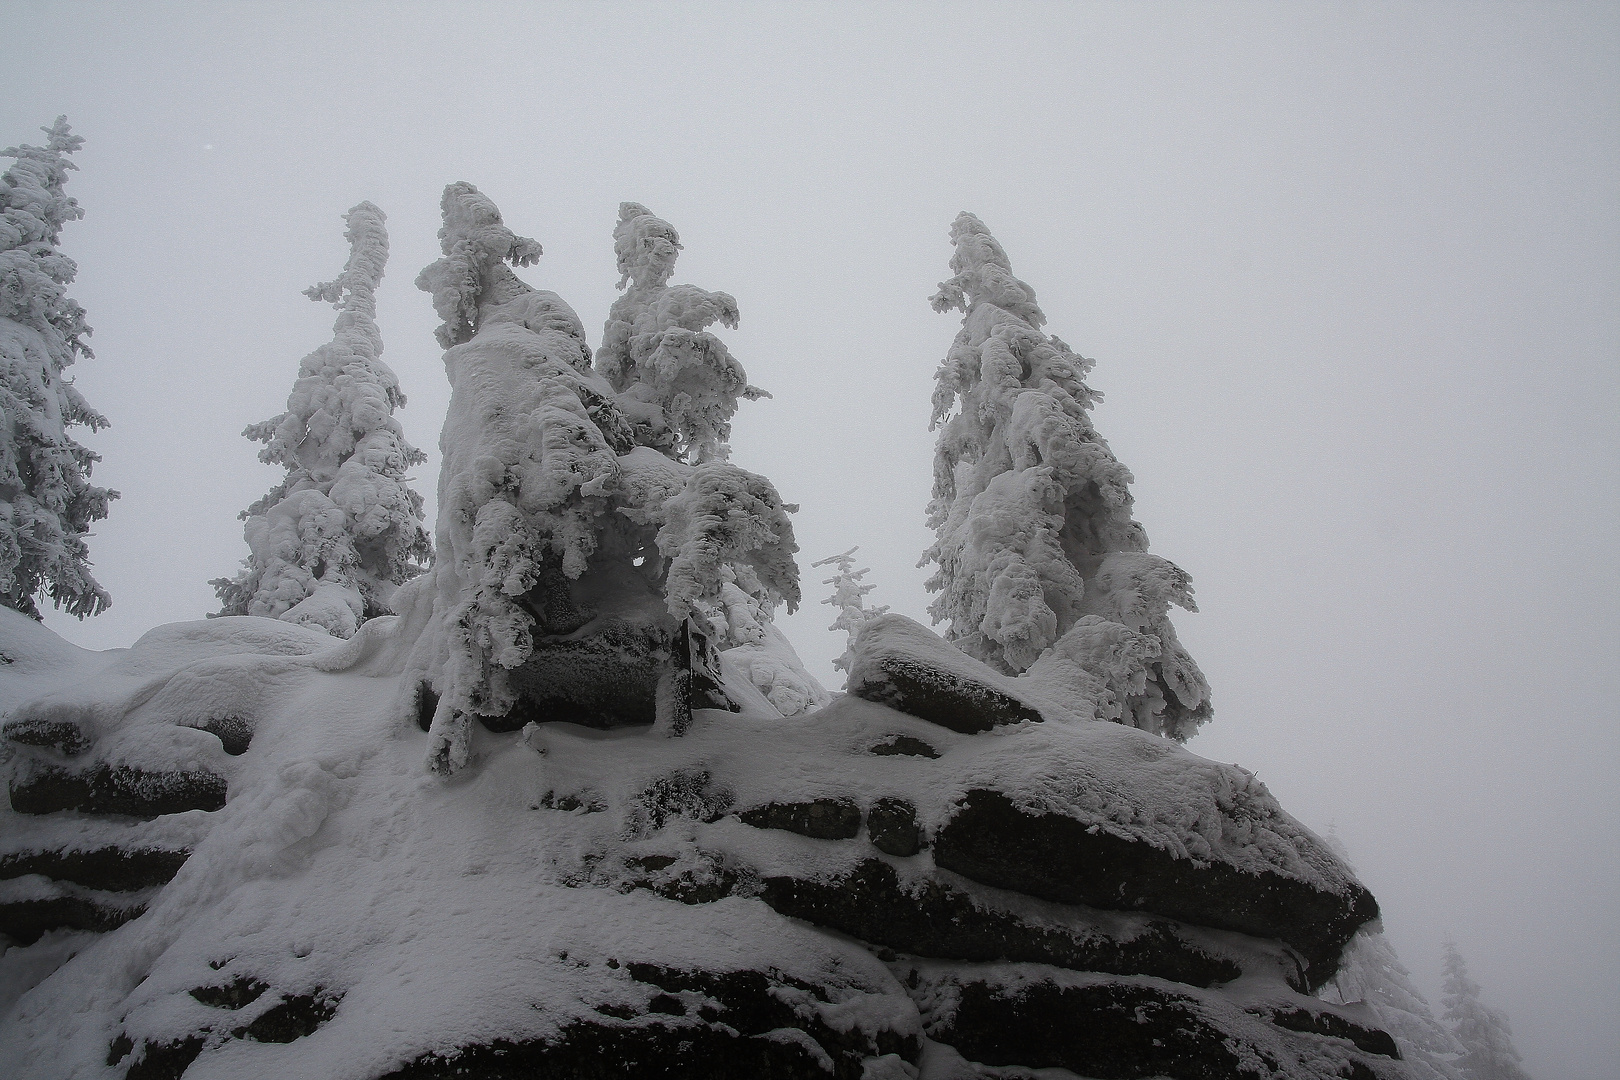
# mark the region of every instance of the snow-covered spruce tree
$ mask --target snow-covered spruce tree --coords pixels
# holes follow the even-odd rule
[[[1088,414],[1100,396],[1082,381],[1093,364],[1039,329],[1046,321],[1029,286],[1014,276],[1005,252],[976,216],[963,212],[951,227],[953,276],[931,300],[936,310],[962,309],[964,323],[937,375],[931,427],[939,430],[929,522],[938,538],[921,560],[938,564],[927,586],[940,594],[929,608],[936,621],[949,621],[947,637],[966,652],[1005,672],[1045,677],[1062,668],[1058,682],[1087,696],[1096,715],[1184,741],[1211,715],[1207,682],[1177,639],[1168,615],[1171,604],[1195,611],[1188,574],[1148,552],[1146,530],[1132,518],[1131,476],[1096,431]]]
[[[443,199],[442,258],[422,271],[416,285],[433,296],[452,394],[443,434],[435,567],[401,591],[399,606],[414,644],[406,667],[417,715],[430,725],[429,767],[445,775],[468,762],[475,718],[496,731],[559,715],[604,727],[635,720],[652,697],[647,678],[662,679],[673,634],[682,619],[709,617],[739,603],[730,588],[767,607],[799,599],[789,512],[768,481],[717,459],[693,465],[681,460],[692,439],[667,440],[668,426],[652,425],[648,402],[591,371],[591,353],[577,314],[555,294],[528,287],[506,265],[528,266],[542,254],[539,243],[512,234],[491,200],[465,182],[447,186]]]
[[[93,356],[83,339],[91,334],[83,309],[64,292],[76,276],[76,263],[55,249],[64,223],[84,216],[76,201],[63,193],[68,171],[77,168],[67,158],[83,144],[62,117],[56,118],[43,148],[24,144],[0,152],[17,160],[0,178],[0,604],[39,619],[35,596],[48,595],[56,607],[82,619],[107,609],[111,599],[90,572],[86,539],[91,524],[107,517],[109,501],[119,494],[88,482],[98,456],[72,438],[66,430],[78,424],[96,431],[108,421],[85,401],[64,371],[78,356]]]
[[[855,641],[863,625],[869,620],[887,612],[888,606],[864,607],[864,596],[875,588],[875,584],[863,584],[862,580],[871,568],[855,569],[854,553],[859,549],[855,547],[846,552],[812,563],[813,567],[832,565],[836,567],[834,576],[822,582],[834,586],[833,594],[821,602],[835,607],[839,612],[829,630],[846,632],[847,637],[846,648],[843,654],[833,661],[834,668],[848,673],[853,659]]]
[[[1480,999],[1480,986],[1469,977],[1465,962],[1453,942],[1447,941],[1445,947],[1442,994],[1444,1017],[1463,1052],[1455,1066],[1464,1080],[1530,1080],[1521,1065],[1521,1058],[1513,1044],[1509,1022],[1504,1012],[1484,1004]]]
[[[389,611],[396,587],[421,572],[432,556],[420,495],[411,488],[405,471],[427,458],[406,440],[393,411],[406,403],[394,372],[381,360],[382,340],[375,319],[375,293],[389,257],[385,213],[370,202],[361,202],[345,215],[350,256],[340,277],[305,290],[312,300],[330,302],[338,311],[332,341],[304,357],[284,414],[246,428],[245,437],[265,444],[259,460],[287,468],[285,479],[241,514],[250,553],[237,577],[212,580],[222,604],[221,615],[258,615],[313,625],[339,637],[349,638],[363,619]]]

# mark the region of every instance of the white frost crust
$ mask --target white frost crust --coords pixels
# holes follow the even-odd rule
[[[929,520],[938,537],[922,558],[938,565],[928,587],[940,593],[928,609],[936,622],[949,621],[948,638],[962,650],[1009,675],[1031,671],[1051,649],[1059,653],[1056,666],[1084,666],[1096,643],[1059,644],[1085,616],[1096,615],[1157,641],[1140,665],[1143,681],[1114,669],[1064,673],[1060,683],[1106,686],[1121,699],[1102,710],[1106,715],[1183,741],[1209,716],[1208,686],[1196,665],[1177,641],[1167,613],[1170,603],[1195,611],[1187,575],[1172,564],[1147,553],[1147,534],[1132,517],[1131,476],[1093,427],[1089,412],[1099,397],[1082,379],[1093,364],[1039,329],[1046,321],[1029,286],[1013,276],[1006,253],[977,218],[964,212],[952,224],[953,276],[932,299],[936,310],[961,309],[964,323],[938,373],[932,425],[940,429]]]
[[[771,623],[766,623],[757,642],[736,646],[721,653],[722,663],[727,665],[728,688],[734,673],[759,692],[781,716],[790,717],[808,713],[827,704],[832,699],[824,687],[809,673],[781,631]]]

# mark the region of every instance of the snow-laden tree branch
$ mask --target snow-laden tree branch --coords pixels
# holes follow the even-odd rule
[[[407,442],[393,411],[406,403],[394,373],[381,359],[382,341],[375,319],[375,292],[389,257],[385,214],[373,204],[363,201],[346,214],[350,256],[340,277],[305,290],[312,300],[330,302],[338,311],[332,340],[304,358],[284,414],[246,428],[245,437],[264,444],[259,460],[287,468],[283,481],[242,513],[250,553],[237,577],[213,580],[225,615],[259,615],[315,625],[339,637],[350,637],[363,619],[390,609],[395,588],[422,570],[433,554],[423,521],[423,499],[410,485],[406,470],[425,461],[425,454]]]
[[[1167,614],[1171,604],[1195,611],[1188,575],[1169,562],[1147,553],[1146,531],[1132,517],[1131,475],[1096,431],[1088,414],[1100,396],[1082,381],[1093,364],[1039,329],[1046,322],[1031,287],[1014,276],[1005,252],[979,219],[963,212],[952,225],[953,275],[931,300],[936,311],[963,310],[963,325],[938,372],[931,427],[939,429],[934,484],[928,515],[937,539],[921,560],[938,566],[927,587],[940,594],[929,608],[936,622],[949,621],[948,638],[969,654],[1011,675],[1026,672],[1093,699],[1097,715],[1183,740],[1211,715],[1206,681],[1177,639]]]
[[[84,217],[76,200],[63,193],[68,171],[77,168],[67,159],[84,141],[58,116],[43,147],[21,145],[0,152],[17,160],[0,178],[0,604],[39,619],[35,596],[48,595],[56,607],[82,619],[107,609],[111,598],[90,573],[86,539],[90,525],[107,517],[109,502],[119,494],[89,483],[92,466],[101,459],[66,433],[73,425],[98,430],[109,422],[86,402],[64,371],[78,358],[94,355],[83,340],[91,334],[83,309],[65,293],[78,271],[75,262],[55,249],[64,223]]]

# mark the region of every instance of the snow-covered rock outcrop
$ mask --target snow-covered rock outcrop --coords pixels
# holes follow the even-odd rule
[[[684,737],[552,721],[474,740],[477,767],[447,786],[421,767],[431,738],[391,705],[408,683],[401,617],[373,618],[349,641],[250,616],[158,628],[130,650],[85,654],[24,617],[0,611],[10,808],[0,816],[0,927],[15,943],[0,959],[0,984],[15,1001],[0,1021],[0,1073],[39,1078],[296,1076],[317,1080],[527,1075],[622,1076],[864,1078],[1022,1076],[1053,1065],[1087,1076],[1399,1077],[1392,1044],[1361,1007],[1328,1005],[1307,994],[1334,971],[1341,946],[1377,909],[1340,860],[1283,812],[1255,778],[1132,728],[1055,716],[960,731],[849,695],[805,716],[785,718],[725,662],[722,688],[741,710],[698,709]]]
[[[973,657],[911,620],[861,608],[855,578],[843,581],[843,605],[860,610],[847,696],[820,691],[768,616],[799,594],[788,508],[768,482],[727,462],[723,425],[747,383],[705,326],[736,308],[728,296],[666,285],[678,242],[667,223],[628,203],[615,239],[632,292],[614,310],[597,368],[570,308],[511,272],[539,255],[471,184],[445,190],[443,256],[418,281],[434,296],[453,394],[445,429],[436,564],[343,642],[313,628],[248,615],[158,627],[127,650],[88,654],[18,613],[0,609],[0,752],[9,798],[0,829],[0,1074],[42,1080],[208,1080],[276,1076],[331,1080],[625,1076],[691,1080],[1029,1080],[1042,1076],[1399,1080],[1397,1046],[1368,1008],[1313,998],[1378,905],[1329,847],[1287,815],[1253,775],[1194,755],[1141,721],[1168,638],[1154,626],[1166,565],[1126,548],[1101,558],[1091,607],[1018,675]],[[961,268],[1000,286],[993,261]],[[968,320],[1011,325],[977,306]]]

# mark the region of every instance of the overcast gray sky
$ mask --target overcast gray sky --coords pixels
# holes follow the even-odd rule
[[[368,198],[388,212],[394,253],[378,302],[386,352],[411,401],[399,418],[432,459],[416,474],[431,515],[447,386],[417,270],[437,256],[438,193],[449,180],[475,182],[547,256],[523,276],[574,305],[596,341],[615,291],[611,233],[619,200],[642,201],[678,227],[687,246],[675,278],[736,295],[743,325],[723,337],[772,400],[742,407],[733,460],[770,477],[800,511],[801,565],[859,543],[878,602],[925,620],[923,513],[932,469],[927,398],[958,320],[931,313],[925,300],[949,269],[948,223],[963,208],[984,218],[1038,294],[1053,331],[1096,362],[1097,425],[1135,475],[1139,514],[1160,553],[1191,571],[1203,612],[1176,621],[1214,687],[1217,717],[1191,749],[1253,769],[1306,824],[1337,828],[1385,910],[1388,933],[1437,1006],[1441,939],[1454,937],[1538,1078],[1609,1078],[1620,1055],[1620,617],[1620,124],[1620,8],[1612,4],[590,4],[33,4],[5,3],[0,144],[41,141],[37,128],[64,112],[87,142],[70,188],[89,214],[65,233],[98,357],[76,368],[80,387],[114,427],[85,440],[106,457],[95,478],[124,492],[91,548],[113,610],[83,624],[51,614],[47,624],[88,648],[125,646],[154,624],[202,616],[246,550],[235,514],[277,480],[239,431],[281,411],[301,357],[329,338],[332,312],[298,294],[343,266],[342,212]],[[818,572],[805,569],[806,607],[782,624],[825,682],[842,647]]]

